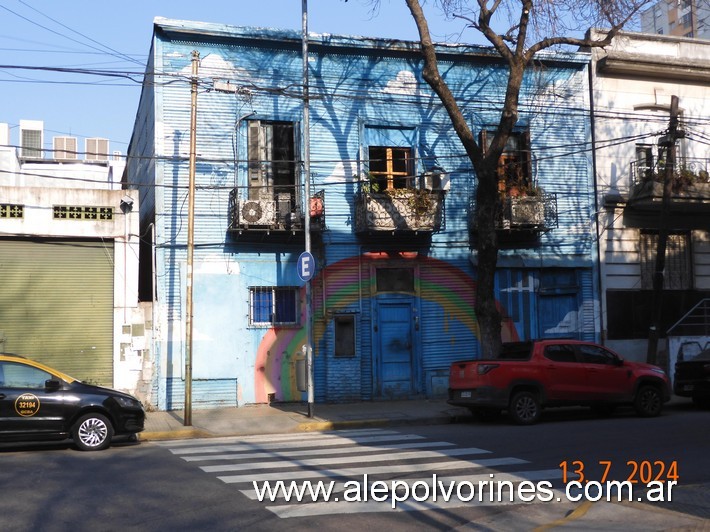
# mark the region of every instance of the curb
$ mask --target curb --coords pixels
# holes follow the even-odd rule
[[[190,439],[215,437],[215,435],[208,431],[200,429],[178,429],[180,430],[162,431],[147,431],[139,433],[137,435],[139,441],[159,441],[181,439]]]
[[[461,416],[435,416],[426,418],[403,418],[399,419],[377,418],[358,420],[324,421],[312,421],[300,422],[291,427],[285,427],[281,430],[261,432],[257,431],[237,431],[226,433],[215,433],[206,429],[194,428],[189,428],[166,431],[145,431],[137,434],[139,441],[157,441],[186,439],[228,437],[249,436],[294,433],[303,432],[303,433],[358,429],[420,425],[438,425],[460,423],[468,418]]]

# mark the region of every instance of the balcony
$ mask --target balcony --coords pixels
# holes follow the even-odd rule
[[[558,226],[557,203],[557,194],[547,194],[536,188],[535,195],[505,196],[501,199],[501,208],[499,218],[496,222],[496,228],[501,238],[506,239],[525,239],[536,238],[541,233],[549,231]],[[475,202],[472,198],[472,207],[470,211],[470,229],[472,234],[476,235],[475,212]]]
[[[679,229],[705,228],[710,220],[710,159],[702,159],[680,158],[671,175],[671,192],[668,224],[670,228]],[[624,212],[624,221],[628,226],[653,229],[659,227],[659,215],[662,209],[664,181],[667,169],[662,163],[650,166],[643,160],[632,162],[630,166],[630,179],[631,185]]]
[[[361,191],[356,198],[356,219],[355,230],[359,233],[383,234],[387,232],[394,233],[405,233],[409,234],[432,233],[443,229],[444,221],[444,191],[407,188],[402,188],[381,192]]]
[[[247,187],[237,187],[230,192],[229,205],[229,220],[228,231],[234,236],[252,236],[263,237],[267,235],[275,237],[285,237],[304,236],[305,227],[304,204],[303,200],[302,187],[279,187],[279,191],[264,193],[263,189],[258,196],[254,198]],[[311,195],[308,208],[311,232],[319,232],[325,230],[325,205],[324,190]]]
[[[557,227],[557,203],[555,194],[542,194],[534,196],[507,197],[503,201],[502,215],[499,226],[499,230],[514,231],[545,232]]]

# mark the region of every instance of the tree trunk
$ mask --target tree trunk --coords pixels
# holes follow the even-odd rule
[[[496,224],[501,206],[498,196],[496,165],[492,165],[486,158],[477,168],[478,183],[476,195],[476,209],[475,213],[477,265],[477,279],[475,308],[479,329],[479,338],[483,357],[497,357],[500,351],[501,343],[501,317],[496,304],[495,293],[495,279],[498,251]]]

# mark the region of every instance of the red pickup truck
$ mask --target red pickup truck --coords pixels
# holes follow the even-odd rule
[[[626,361],[608,348],[590,342],[562,339],[551,339],[509,343],[504,343],[499,358],[454,362],[450,367],[448,404],[468,407],[480,420],[491,420],[506,409],[513,422],[520,424],[531,424],[537,422],[543,408],[555,406],[586,405],[601,414],[610,414],[617,405],[633,405],[640,416],[650,417],[659,415],[665,402],[670,399],[670,384],[667,375],[661,368],[649,364]]]

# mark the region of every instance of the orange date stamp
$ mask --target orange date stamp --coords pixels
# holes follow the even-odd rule
[[[679,470],[677,461],[651,460],[627,460],[623,467],[625,478],[618,478],[614,480],[636,484],[644,484],[670,482],[677,482],[679,478]],[[614,465],[613,460],[600,460],[593,464],[593,467],[601,467],[602,472],[594,478],[590,477],[584,461],[578,460],[564,460],[558,466],[561,470],[563,482],[566,484],[571,481],[582,483],[593,481],[604,483],[609,479],[609,475]]]

